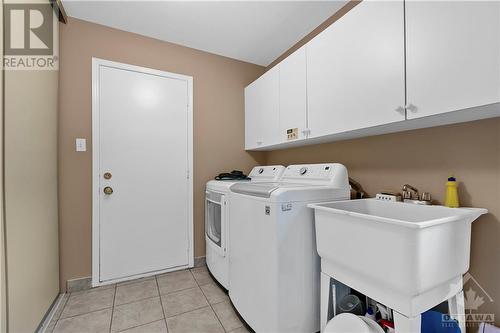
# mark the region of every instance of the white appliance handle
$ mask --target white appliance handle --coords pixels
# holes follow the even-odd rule
[[[208,198],[206,198],[206,201],[213,202],[211,203],[217,204],[222,206],[223,202],[223,199],[220,201],[213,200]]]
[[[227,205],[226,196],[222,194],[221,199],[221,246],[222,254],[225,255],[226,251],[226,234],[227,232],[226,225],[227,211],[226,213]]]

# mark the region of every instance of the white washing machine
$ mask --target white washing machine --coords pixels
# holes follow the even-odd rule
[[[224,288],[229,289],[229,245],[228,238],[230,225],[229,220],[230,201],[228,196],[230,192],[229,187],[236,183],[243,183],[268,182],[277,181],[281,176],[285,168],[280,165],[273,166],[255,166],[249,174],[250,180],[212,180],[206,183],[205,210],[205,229],[206,251],[206,261],[208,268],[212,274]]]
[[[231,252],[230,263],[231,286],[229,293],[232,302],[245,321],[257,332],[289,332],[312,333],[320,330],[320,260],[316,250],[314,220],[313,210],[307,207],[308,203],[349,199],[350,193],[347,170],[342,164],[314,164],[312,165],[291,165],[286,168],[280,181],[275,183],[239,183],[231,186],[230,239]]]

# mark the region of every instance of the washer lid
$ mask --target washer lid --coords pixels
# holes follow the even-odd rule
[[[372,329],[363,319],[356,315],[349,313],[342,313],[332,318],[327,324],[323,332],[326,333],[372,333],[377,332]]]
[[[245,194],[247,195],[260,197],[269,198],[272,192],[279,188],[279,183],[262,183],[256,184],[249,183],[245,184],[235,184],[230,187],[231,191],[237,193]]]
[[[228,193],[230,188],[233,184],[240,183],[248,183],[251,181],[249,180],[211,180],[207,182],[206,187],[207,190],[217,191],[223,193]]]
[[[271,194],[276,190],[280,188],[301,188],[315,186],[307,184],[283,183],[277,182],[263,183],[259,183],[250,182],[246,183],[241,183],[233,184],[230,188],[231,192],[238,193],[253,196],[266,198],[270,198]]]

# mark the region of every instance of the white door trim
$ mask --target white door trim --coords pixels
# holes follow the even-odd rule
[[[186,170],[188,179],[188,238],[189,249],[188,256],[189,260],[188,264],[185,268],[194,266],[194,249],[193,226],[193,78],[189,76],[178,74],[132,65],[92,57],[92,62],[92,287],[119,282],[130,278],[125,278],[102,282],[99,281],[100,271],[100,248],[99,193],[99,161],[100,152],[99,137],[100,130],[99,117],[99,67],[103,66],[149,74],[186,81],[188,88],[188,162],[189,170]],[[142,275],[136,275],[137,278],[154,274],[162,273],[179,269],[185,267],[176,267],[162,271],[146,273]]]

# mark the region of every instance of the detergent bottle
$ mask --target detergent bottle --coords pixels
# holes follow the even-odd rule
[[[458,185],[455,177],[451,176],[446,183],[446,191],[445,206],[453,208],[458,208],[459,206],[458,189]]]

